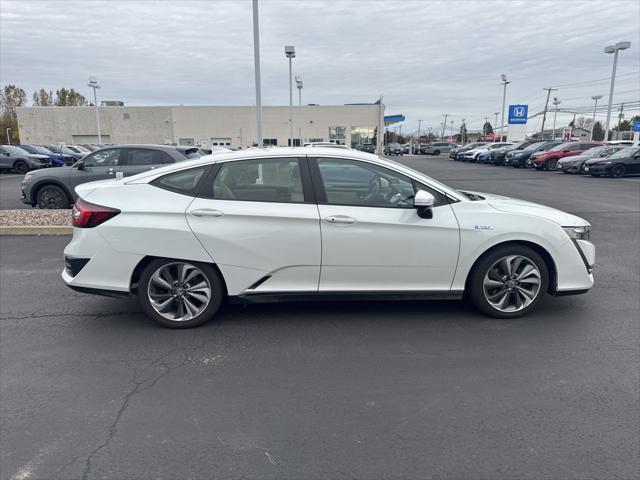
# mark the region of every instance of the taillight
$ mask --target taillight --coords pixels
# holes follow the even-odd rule
[[[104,206],[93,204],[78,198],[74,205],[72,212],[73,226],[79,228],[92,228],[99,225],[121,213],[120,210]]]

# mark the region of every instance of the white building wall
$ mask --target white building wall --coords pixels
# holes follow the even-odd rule
[[[212,139],[230,139],[233,148],[250,146],[256,142],[255,107],[245,106],[184,106],[162,107],[99,107],[103,143],[151,143],[168,144],[191,140],[197,145],[210,146]],[[97,133],[94,107],[24,107],[18,109],[18,123],[22,143],[97,143]],[[337,106],[295,106],[293,114],[294,138],[329,140],[329,127],[341,126],[346,128],[345,144],[350,145],[350,135],[352,127],[378,127],[381,109],[379,105],[341,105]],[[288,106],[263,107],[263,134],[265,139],[277,139],[277,145],[287,145],[289,136],[288,115]]]

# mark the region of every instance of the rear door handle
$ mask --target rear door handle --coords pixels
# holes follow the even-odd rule
[[[221,216],[225,214],[221,211],[213,209],[197,209],[189,212],[190,215],[197,217],[219,217]]]
[[[323,221],[334,224],[338,224],[345,225],[354,224],[358,221],[357,220],[351,217],[346,216],[342,215],[335,215],[337,216],[333,216],[325,217]]]

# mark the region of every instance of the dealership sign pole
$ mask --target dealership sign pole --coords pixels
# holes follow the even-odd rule
[[[101,134],[100,121],[96,90],[101,88],[96,78],[97,77],[90,77],[89,80],[88,86],[93,89],[94,97],[94,103],[96,114],[97,135],[98,139],[98,144],[102,144],[101,138]]]

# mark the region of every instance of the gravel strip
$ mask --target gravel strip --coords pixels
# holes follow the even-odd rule
[[[56,210],[46,209],[17,209],[15,210],[0,210],[0,226],[71,226],[71,209]]]

